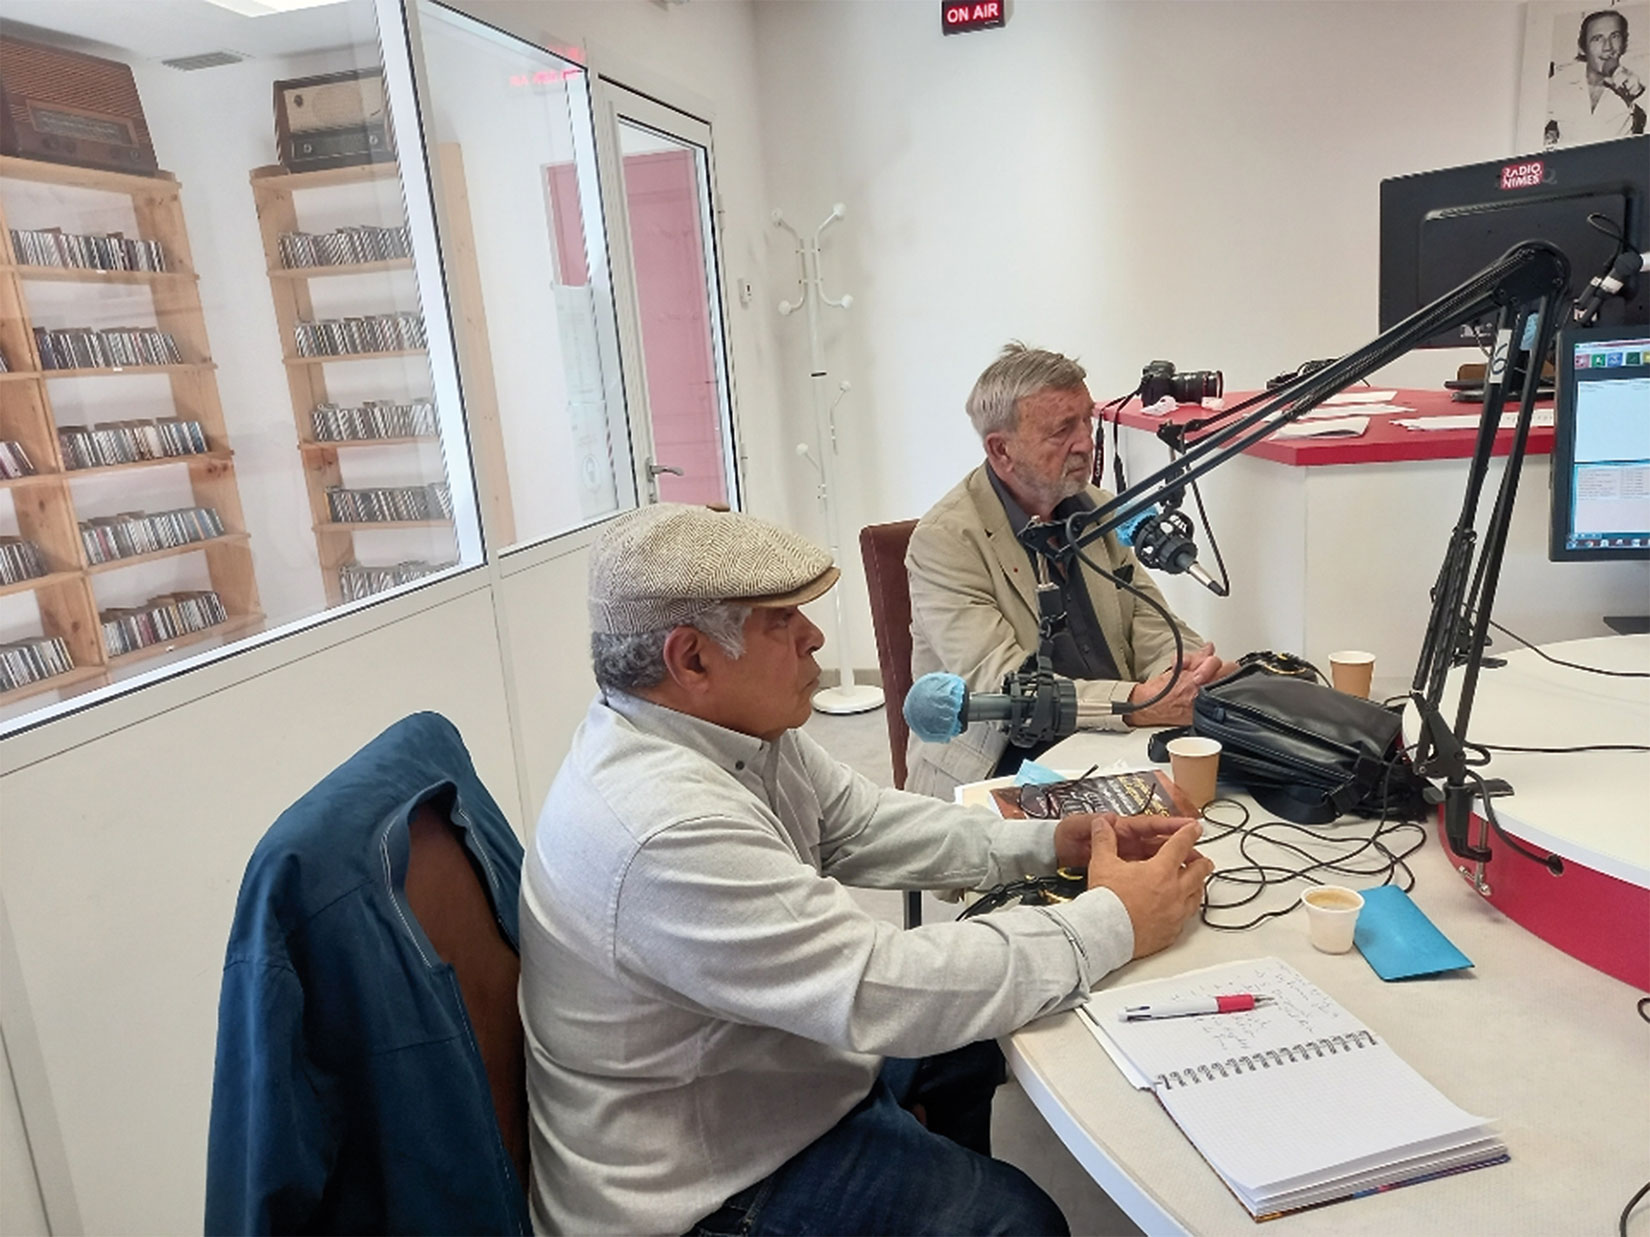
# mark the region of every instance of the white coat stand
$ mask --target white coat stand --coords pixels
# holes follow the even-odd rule
[[[798,444],[797,454],[813,460],[819,474],[817,496],[824,516],[832,561],[842,568],[841,537],[833,498],[837,449],[833,404],[827,406],[825,386],[827,381],[819,323],[819,304],[847,310],[853,301],[849,294],[833,300],[825,294],[820,271],[820,239],[826,229],[845,215],[845,207],[838,202],[810,239],[797,232],[776,208],[771,216],[774,225],[790,233],[794,237],[801,269],[798,301],[783,300],[778,307],[780,314],[787,316],[798,308],[805,308],[810,348],[810,384],[816,427],[817,453],[810,453],[807,443]],[[838,685],[815,693],[812,707],[823,713],[841,715],[863,713],[883,706],[884,692],[876,686],[856,684],[845,634],[843,588],[840,584],[833,592],[835,627],[833,642],[839,671]],[[838,399],[850,388],[846,381],[841,384]]]

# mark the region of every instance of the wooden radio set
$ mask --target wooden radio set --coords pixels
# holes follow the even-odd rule
[[[291,172],[297,172],[389,161],[396,157],[388,118],[382,68],[370,68],[274,82],[274,100],[279,162]]]
[[[131,68],[120,62],[7,37],[0,38],[0,154],[72,165],[146,175],[157,174],[157,162]]]
[[[8,37],[0,37],[0,154],[106,170],[157,176],[158,165],[131,67],[121,62]],[[380,67],[274,82],[275,130],[280,164],[294,172],[391,161],[396,157]]]

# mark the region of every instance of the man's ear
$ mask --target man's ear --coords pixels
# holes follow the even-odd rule
[[[984,443],[987,458],[992,464],[1000,476],[1011,470],[1012,466],[1007,447],[1008,435],[995,431],[986,435]]]
[[[667,674],[683,690],[696,695],[703,691],[709,682],[704,652],[709,639],[695,627],[677,626],[668,634],[662,652]]]

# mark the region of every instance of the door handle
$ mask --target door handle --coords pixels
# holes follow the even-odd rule
[[[650,461],[646,466],[650,477],[654,478],[667,473],[681,477],[685,476],[683,469],[673,466],[656,464]]]

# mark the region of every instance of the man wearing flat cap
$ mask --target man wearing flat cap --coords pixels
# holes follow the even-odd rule
[[[600,688],[547,797],[523,871],[521,1006],[527,1035],[534,1227],[540,1231],[652,1233],[1064,1233],[1060,1211],[1025,1175],[988,1155],[990,1094],[1004,1074],[993,1038],[1077,1001],[1108,971],[1168,944],[1197,906],[1210,864],[1193,850],[1195,823],[1074,816],[1051,826],[873,786],[800,732],[819,678],[820,631],[797,607],[829,590],[838,573],[824,550],[777,526],[740,514],[663,503],[613,520],[591,548],[589,603],[595,676]],[[844,888],[986,887],[1059,865],[1087,866],[1091,889],[1063,905],[1023,907],[902,932],[864,912]]]

